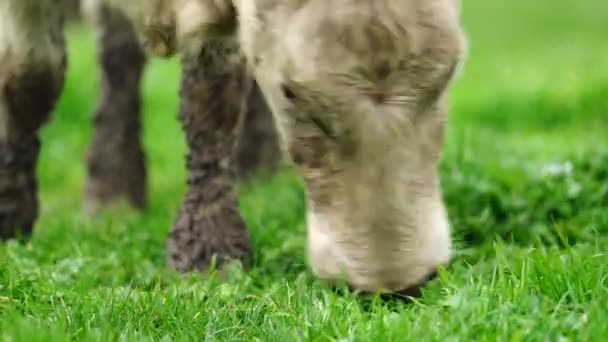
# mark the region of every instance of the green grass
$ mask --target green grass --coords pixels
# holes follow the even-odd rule
[[[39,167],[43,212],[31,242],[22,245],[12,241],[0,247],[0,341],[99,340],[265,340],[274,341],[309,340],[363,341],[480,340],[605,341],[608,337],[608,255],[608,143],[605,137],[608,126],[608,52],[605,3],[601,0],[505,1],[464,0],[464,26],[471,42],[467,65],[452,91],[449,134],[441,167],[444,192],[459,249],[455,263],[425,290],[424,297],[413,303],[356,298],[353,294],[337,294],[318,283],[306,268],[304,252],[304,205],[301,184],[289,170],[241,189],[241,206],[255,249],[253,269],[245,273],[234,266],[221,278],[212,274],[180,276],[164,266],[164,241],[184,189],[184,139],[176,119],[178,67],[177,61],[153,61],[145,76],[145,144],[150,168],[151,204],[144,213],[122,210],[93,218],[80,213],[84,172],[83,158],[91,131],[88,117],[96,99],[96,72],[91,34],[77,25],[69,29],[70,66],[66,89],[51,123],[43,130],[44,146]]]

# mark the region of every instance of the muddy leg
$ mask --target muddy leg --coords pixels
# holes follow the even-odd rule
[[[96,29],[99,49],[98,57],[100,68],[100,97],[98,105],[93,115],[94,134],[87,156],[88,179],[85,189],[87,210],[92,210],[109,205],[125,197],[134,208],[145,208],[147,198],[145,158],[140,139],[141,134],[140,81],[145,62],[145,57],[131,25],[121,13],[104,5],[97,7],[96,13],[90,16],[90,20]]]
[[[38,202],[36,168],[40,147],[39,130],[47,120],[62,89],[66,62],[64,39],[62,29],[63,20],[59,5],[55,8],[47,1],[40,2],[31,0],[8,0],[0,8],[0,21],[12,37],[1,36],[9,39],[0,39],[0,240],[21,236],[26,238],[31,232],[38,215]]]
[[[66,17],[70,19],[75,19],[79,17],[80,15],[80,0],[63,0],[64,4],[65,12]]]
[[[274,124],[274,120],[258,86],[254,83],[248,97],[247,109],[244,119],[236,152],[237,172],[239,178],[246,179],[258,171],[273,171],[277,169],[280,164],[281,158],[281,152],[278,143],[278,137]]]
[[[182,61],[181,102],[179,117],[186,135],[189,152],[187,159],[188,176],[186,193],[176,221],[168,238],[167,249],[167,262],[180,271],[205,270],[215,254],[219,266],[228,259],[235,258],[247,263],[250,249],[246,228],[239,212],[235,188],[236,184],[235,165],[233,160],[234,150],[244,104],[244,96],[248,87],[242,64],[238,62],[228,63],[230,55],[236,53],[238,47],[234,43],[220,40],[208,43],[197,56],[184,56]]]

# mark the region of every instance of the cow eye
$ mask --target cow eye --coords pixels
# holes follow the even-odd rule
[[[291,88],[284,84],[281,85],[281,90],[283,94],[289,101],[293,101],[297,98],[295,94]]]

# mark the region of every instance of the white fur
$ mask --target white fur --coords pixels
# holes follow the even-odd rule
[[[316,208],[313,203],[309,203],[307,218],[308,229],[309,259],[314,272],[323,279],[337,279],[343,274],[352,286],[366,290],[400,290],[419,283],[438,266],[447,264],[451,256],[451,243],[448,223],[444,207],[436,189],[414,189],[407,184],[414,181],[415,173],[405,165],[400,171],[397,162],[390,167],[397,169],[394,174],[386,169],[360,165],[341,175],[340,186],[335,188],[337,202],[330,208]],[[389,152],[386,157],[394,161],[400,157]],[[388,171],[384,175],[378,174],[378,170]],[[409,159],[403,158],[402,162],[406,164]]]
[[[39,65],[58,69],[62,59],[62,52],[55,49],[50,39],[49,32],[53,13],[50,9],[52,3],[48,0],[1,0],[0,6],[0,91],[5,87],[9,77],[22,73],[28,68]],[[9,122],[9,113],[4,95],[0,93],[0,142],[8,138]]]
[[[281,84],[298,83],[315,88],[324,94],[344,98],[349,109],[317,113],[324,119],[350,134],[343,142],[326,142],[332,146],[354,144],[355,155],[342,156],[338,147],[330,148],[327,165],[319,170],[298,168],[300,175],[318,185],[316,189],[307,189],[308,197],[318,197],[319,192],[326,198],[322,204],[309,199],[307,211],[308,255],[312,271],[323,280],[333,280],[343,277],[353,286],[366,290],[400,290],[419,283],[439,266],[449,263],[452,251],[449,226],[441,195],[436,168],[440,153],[442,140],[437,132],[443,124],[442,103],[423,113],[417,106],[426,89],[419,89],[414,78],[397,74],[391,86],[396,94],[379,104],[361,93],[357,87],[376,87],[374,83],[358,83],[351,87],[341,87],[331,73],[340,72],[349,73],[357,67],[365,67],[378,56],[391,60],[409,54],[417,57],[425,47],[439,47],[438,54],[414,58],[427,65],[429,72],[421,76],[430,88],[443,86],[441,80],[458,61],[461,46],[455,2],[448,0],[436,0],[427,2],[378,0],[375,4],[356,1],[243,1],[236,1],[239,15],[241,45],[249,60],[260,59],[253,69],[256,77],[271,107],[284,145],[298,144],[294,137],[311,135],[308,128],[297,124],[291,114],[299,105],[290,103],[281,92]],[[357,24],[369,19],[369,9],[376,10],[388,17],[382,19],[403,41],[393,41],[396,51],[365,51],[366,36],[355,37],[354,43],[361,44],[360,54],[356,54],[336,44],[340,29],[350,29],[357,33]],[[437,24],[436,32],[428,33],[420,27],[412,13],[421,13],[423,8],[431,17],[426,19]],[[330,25],[325,32],[319,25]],[[445,39],[445,53],[441,50]],[[263,25],[258,21],[265,16]]]
[[[0,59],[4,62],[0,67],[0,75],[7,75],[11,69],[26,64],[46,63],[52,66],[60,65],[62,54],[54,49],[48,33],[51,24],[49,16],[51,3],[49,0],[2,0],[0,4]]]

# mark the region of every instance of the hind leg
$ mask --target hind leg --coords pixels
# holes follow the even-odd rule
[[[25,237],[31,233],[38,215],[38,201],[36,169],[40,147],[39,130],[48,119],[62,88],[66,63],[65,45],[62,29],[63,22],[62,9],[58,1],[44,0],[4,0],[0,7],[0,239],[12,238],[20,235]]]
[[[144,152],[141,143],[141,109],[140,82],[146,59],[131,25],[127,18],[119,11],[100,3],[88,16],[96,30],[99,50],[98,55],[100,70],[100,99],[93,115],[94,134],[87,155],[87,165],[88,179],[85,187],[86,207],[91,210],[107,206],[125,197],[130,205],[139,209],[145,207],[147,198],[147,177]]]
[[[236,164],[237,173],[240,179],[246,179],[253,175],[258,171],[274,171],[279,167],[281,159],[281,153],[278,141],[278,137],[270,110],[256,82],[254,82],[247,98],[247,106],[236,150]]]

